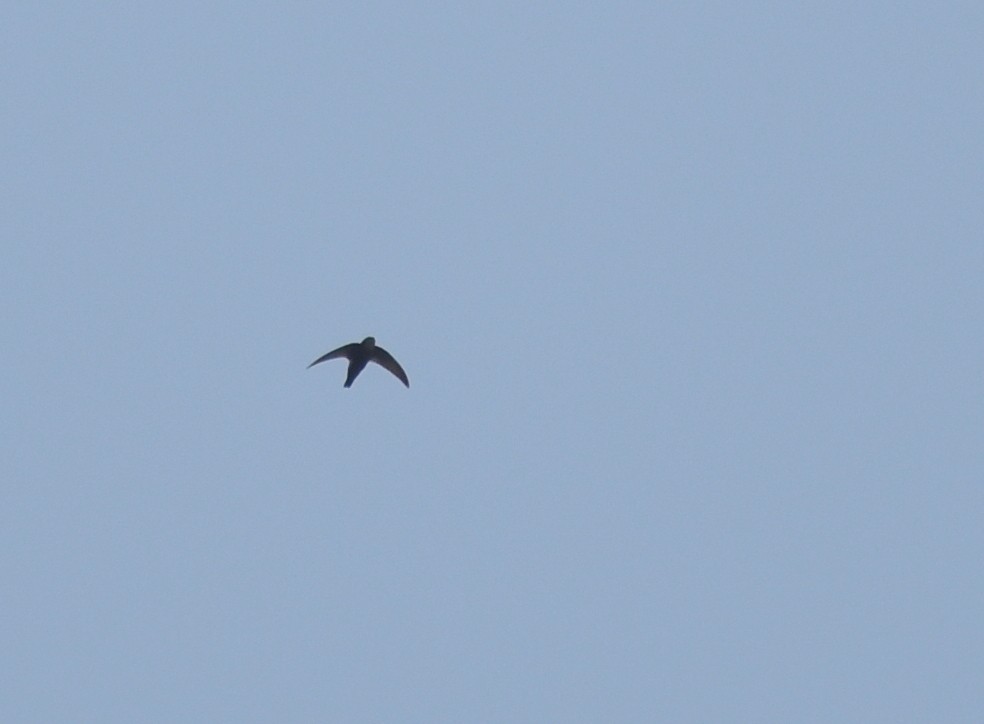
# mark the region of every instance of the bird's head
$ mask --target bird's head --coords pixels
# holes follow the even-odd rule
[[[362,342],[361,345],[369,350],[372,350],[375,346],[375,338],[370,336],[365,338]]]

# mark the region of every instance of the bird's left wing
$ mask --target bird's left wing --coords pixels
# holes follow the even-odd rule
[[[317,359],[308,366],[308,368],[324,361],[339,358],[348,358],[355,349],[361,346],[357,343],[351,343],[338,348],[325,354]]]

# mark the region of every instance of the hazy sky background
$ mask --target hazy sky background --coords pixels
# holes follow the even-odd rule
[[[341,722],[970,721],[984,719],[984,377],[984,5],[973,3],[136,3],[16,3],[0,10],[0,82],[2,495],[0,503],[0,719],[6,722]],[[411,390],[375,366],[346,391],[344,361],[304,368],[325,351],[372,334],[407,368]]]

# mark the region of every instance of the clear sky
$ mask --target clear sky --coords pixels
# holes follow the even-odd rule
[[[510,3],[12,3],[0,10],[0,244],[2,479],[0,507],[0,720],[7,722],[764,722],[984,721],[984,342],[984,4],[974,3]],[[371,334],[407,368],[411,389],[374,365],[346,390],[344,361],[304,368],[323,352]]]

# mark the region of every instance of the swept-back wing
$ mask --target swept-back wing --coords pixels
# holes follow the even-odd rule
[[[410,387],[408,378],[405,372],[398,362],[384,349],[378,346],[375,346],[372,353],[371,360],[389,371],[402,381],[405,386]]]
[[[325,354],[317,359],[308,366],[309,368],[319,363],[333,359],[340,358],[349,358],[355,350],[359,349],[361,345],[358,343],[351,343],[338,348]]]

